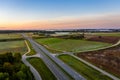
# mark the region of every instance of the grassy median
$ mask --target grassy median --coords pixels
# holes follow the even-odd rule
[[[29,51],[31,52],[25,55],[29,56],[37,54],[36,53],[31,44],[27,39],[27,41],[28,45],[31,51]]]
[[[64,62],[74,69],[88,80],[113,80],[111,79],[105,75],[94,69],[83,63],[75,58],[69,55],[65,54],[63,55],[58,56],[58,58],[59,58]]]
[[[58,80],[56,78],[48,68],[40,58],[34,58],[36,57],[32,58],[29,58],[27,59],[39,73],[41,75],[42,79],[43,80]]]

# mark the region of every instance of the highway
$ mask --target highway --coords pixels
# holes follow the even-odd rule
[[[56,57],[52,55],[51,54],[51,53],[42,46],[36,42],[31,38],[30,38],[24,34],[21,35],[23,35],[25,39],[29,40],[32,46],[35,50],[36,52],[40,54],[41,58],[47,66],[56,77],[58,80],[71,80],[71,77],[72,77],[74,80],[87,80],[83,77],[78,73],[70,67],[69,66],[65,64],[60,60]],[[66,72],[71,76],[70,78],[67,74],[64,73]]]
[[[35,80],[42,80],[41,76],[39,74],[37,70],[36,72],[36,69],[26,60],[28,56],[25,55],[28,54],[30,51],[30,49],[26,41],[25,42],[27,46],[28,50],[22,57],[22,61],[25,65],[30,67],[30,71],[33,73]]]

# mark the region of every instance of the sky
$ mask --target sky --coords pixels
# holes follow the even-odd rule
[[[101,29],[114,28],[119,29],[120,27],[120,0],[0,0],[0,30],[21,30],[26,29],[24,30],[28,30],[51,29],[91,29],[95,28],[97,29]]]

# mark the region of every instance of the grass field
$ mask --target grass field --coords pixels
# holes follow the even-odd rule
[[[108,46],[112,45],[107,43],[95,42],[91,41],[81,40],[67,39],[52,38],[44,38],[42,39],[36,39],[37,42],[44,45],[45,46],[50,48],[47,48],[51,50],[62,51],[77,52],[81,51],[85,51],[89,50],[96,49]]]
[[[27,60],[34,66],[41,76],[42,78],[42,80],[58,80],[56,78],[52,73],[47,67],[44,63],[40,58],[28,58]]]
[[[36,53],[29,41],[27,41],[28,44],[31,50],[30,53],[26,54],[28,56],[33,55],[37,54]]]
[[[74,69],[88,80],[113,80],[108,77],[99,72],[94,69],[83,63],[71,56],[66,54],[63,55],[58,56],[58,58],[59,58],[64,62]]]
[[[0,39],[11,39],[18,38],[22,38],[22,35],[18,34],[14,34],[10,33],[12,34],[0,34]]]
[[[90,34],[101,36],[113,36],[120,37],[120,32],[116,33],[118,32],[114,33],[92,33]]]
[[[0,53],[12,52],[15,53],[13,52],[18,52],[22,54],[26,52],[27,50],[24,40],[19,40],[21,41],[10,41],[4,42],[0,42]]]

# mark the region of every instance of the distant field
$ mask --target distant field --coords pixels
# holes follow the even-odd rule
[[[49,70],[42,60],[39,58],[28,58],[27,60],[32,64],[39,73],[41,75],[42,79],[43,80],[57,80],[50,70]]]
[[[96,35],[100,36],[98,35],[103,36],[113,36],[120,37],[120,32],[116,33],[91,33],[91,34]]]
[[[41,34],[36,34],[30,33],[26,33],[27,36],[34,38],[41,38],[45,37],[43,34],[39,35]]]
[[[10,52],[14,52],[25,53],[27,50],[24,40],[20,40],[22,41],[10,41],[4,42],[0,42],[0,53]]]
[[[33,33],[25,33],[27,36],[32,37],[33,35]]]
[[[49,47],[50,50],[63,51],[75,52],[84,51],[95,49],[97,49],[103,47],[109,46],[112,45],[107,43],[95,42],[91,41],[81,40],[67,39],[52,38],[44,38],[42,39],[36,39],[37,43],[38,41],[39,43],[44,45],[45,46]]]
[[[10,33],[12,34],[0,34],[0,39],[11,39],[18,38],[22,38],[22,35],[18,34],[14,34]]]
[[[73,57],[69,55],[61,55],[57,57],[59,58],[64,62],[74,69],[88,80],[113,80],[108,77],[104,75],[96,70],[81,62]]]

